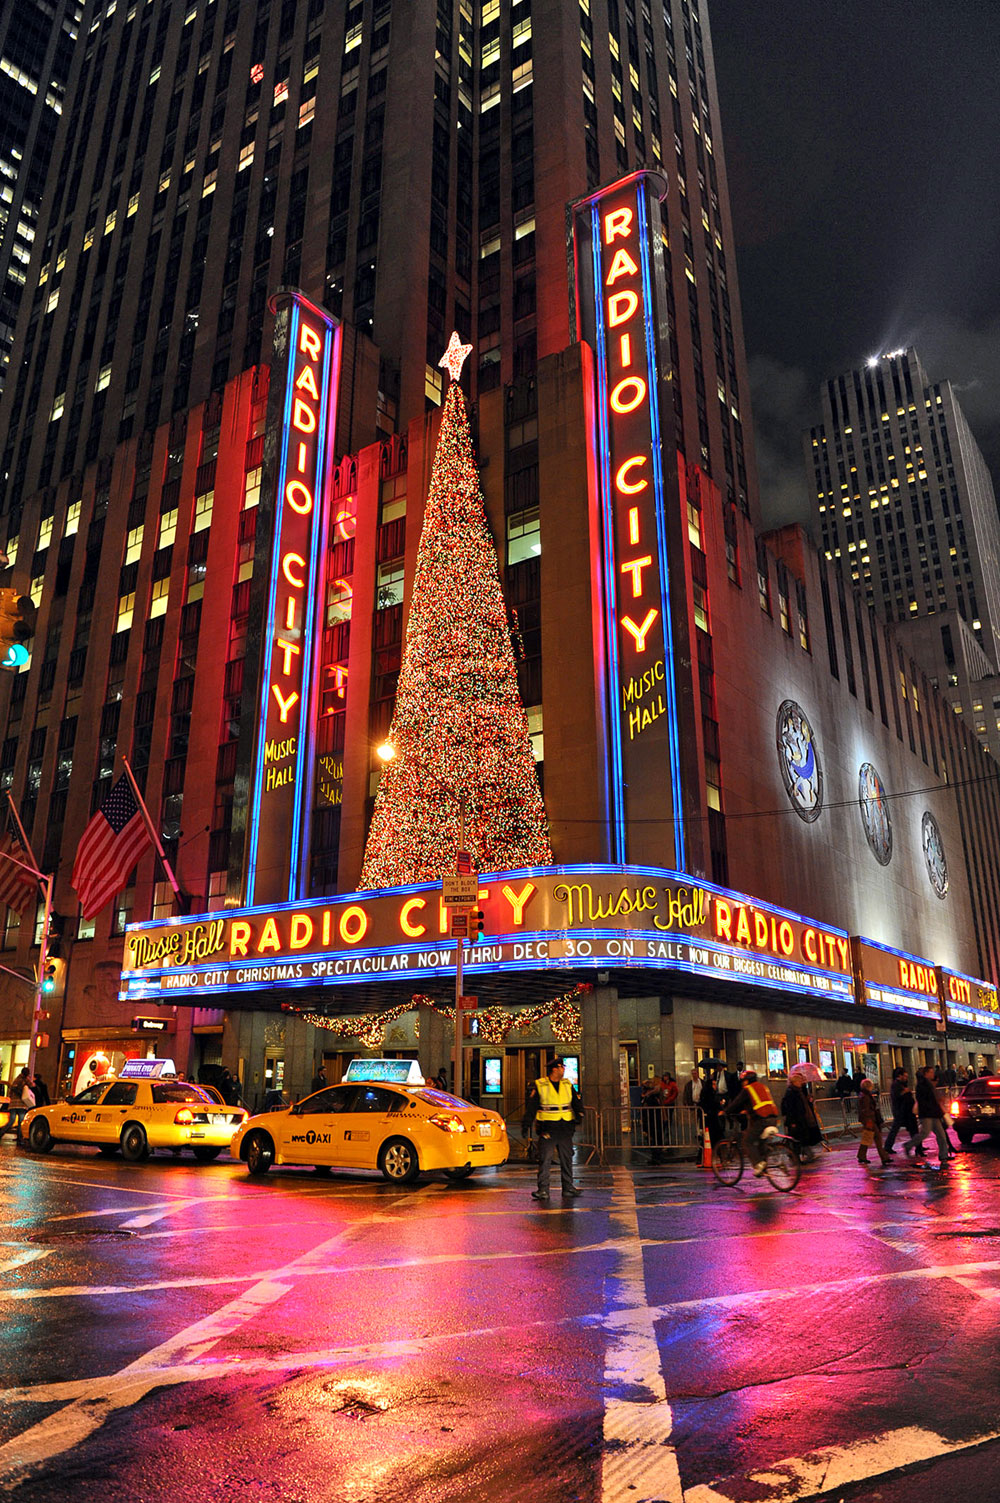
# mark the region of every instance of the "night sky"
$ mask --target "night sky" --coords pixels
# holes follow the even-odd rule
[[[800,432],[820,418],[819,385],[881,351],[913,344],[931,381],[950,379],[1000,490],[1000,11],[993,0],[709,0],[734,220],[765,519],[769,525],[809,517]]]

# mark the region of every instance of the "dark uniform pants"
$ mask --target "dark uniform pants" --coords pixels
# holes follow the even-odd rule
[[[574,1188],[572,1173],[573,1151],[573,1141],[572,1132],[567,1132],[563,1129],[556,1135],[549,1133],[540,1124],[539,1147],[539,1162],[537,1180],[537,1191],[548,1195],[553,1154],[558,1155],[561,1178],[561,1187],[563,1191]]]

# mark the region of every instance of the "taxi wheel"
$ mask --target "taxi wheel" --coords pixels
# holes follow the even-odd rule
[[[406,1183],[413,1180],[419,1171],[419,1164],[416,1152],[412,1145],[404,1139],[390,1139],[383,1147],[379,1156],[379,1168],[386,1179],[394,1183]]]
[[[332,1174],[332,1166],[319,1164],[314,1166],[314,1172],[321,1177],[330,1177]]]
[[[468,1165],[444,1170],[445,1177],[453,1181],[461,1181],[470,1177],[475,1171],[476,1166]]]
[[[964,1146],[970,1146],[974,1137],[974,1131],[969,1127],[965,1125],[960,1125],[955,1128],[960,1143]]]
[[[129,1162],[140,1162],[148,1157],[149,1149],[146,1134],[142,1126],[136,1122],[126,1126],[122,1133],[120,1141],[122,1155]]]
[[[274,1156],[274,1144],[269,1135],[263,1132],[258,1131],[251,1134],[246,1145],[245,1157],[248,1173],[252,1176],[259,1176],[265,1174],[273,1164]]]
[[[46,1119],[40,1117],[34,1119],[29,1130],[28,1137],[29,1145],[33,1152],[42,1153],[50,1152],[54,1145],[54,1140],[50,1132]]]
[[[201,1162],[210,1162],[216,1159],[222,1151],[220,1146],[207,1146],[201,1145],[193,1148],[193,1155],[196,1161]]]

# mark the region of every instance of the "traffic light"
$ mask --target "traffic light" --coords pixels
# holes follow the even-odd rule
[[[469,922],[469,941],[478,942],[484,938],[485,930],[485,923],[484,914],[481,909],[471,910],[468,916]]]
[[[42,980],[41,990],[44,995],[49,996],[56,992],[59,988],[63,978],[64,962],[58,958],[48,958]]]
[[[27,645],[34,635],[36,615],[35,606],[29,596],[22,596],[14,589],[7,587],[0,590],[0,667],[16,671],[27,665],[30,660],[30,652]]]

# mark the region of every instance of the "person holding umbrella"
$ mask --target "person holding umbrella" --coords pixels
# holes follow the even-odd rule
[[[794,1064],[789,1074],[789,1083],[781,1105],[788,1133],[796,1143],[803,1161],[808,1162],[818,1155],[813,1151],[823,1140],[822,1131],[814,1104],[809,1091],[809,1084],[823,1079],[822,1071],[813,1063],[807,1061]]]

